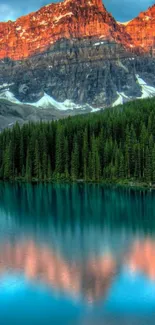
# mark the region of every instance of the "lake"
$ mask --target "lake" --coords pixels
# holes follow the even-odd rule
[[[27,324],[32,325],[62,324],[77,325],[97,325],[101,324],[110,325],[155,325],[155,192],[111,187],[99,185],[70,184],[54,184],[40,185],[0,183],[0,325],[23,325]]]

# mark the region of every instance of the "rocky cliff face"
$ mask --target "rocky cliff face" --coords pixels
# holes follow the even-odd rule
[[[104,43],[86,39],[82,40],[69,40],[63,39],[52,45],[49,51],[43,53],[24,60],[17,61],[6,59],[0,61],[0,98],[7,98],[12,101],[32,104],[43,107],[48,105],[49,96],[60,103],[64,102],[66,99],[77,105],[83,105],[87,104],[94,108],[103,108],[113,104],[119,98],[118,104],[133,98],[151,96],[155,95],[155,62],[153,58],[136,56],[124,50],[123,46],[113,42]],[[142,81],[138,78],[138,74],[144,80]],[[58,105],[60,109],[62,105]]]
[[[125,31],[130,35],[132,39],[132,43],[133,43],[139,48],[143,48],[145,52],[148,52],[153,50],[155,46],[155,4],[146,11],[140,13],[139,16],[134,19],[125,25]]]
[[[101,0],[66,0],[60,3],[47,5],[36,12],[20,18],[14,22],[10,21],[5,23],[0,23],[0,58],[8,57],[17,60],[21,59],[46,50],[50,45],[55,43],[58,40],[64,38],[70,39],[77,38],[84,38],[88,37],[106,40],[115,41],[124,45],[128,48],[135,46],[131,42],[131,37],[126,32],[123,26],[117,23],[113,17],[106,10]]]

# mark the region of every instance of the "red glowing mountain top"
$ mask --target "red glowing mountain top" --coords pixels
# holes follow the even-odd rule
[[[28,57],[34,54],[45,50],[59,39],[64,38],[78,38],[93,37],[101,40],[106,39],[115,41],[127,47],[134,47],[134,42],[131,43],[131,37],[126,32],[124,27],[115,21],[111,14],[109,14],[100,0],[66,0],[62,2],[45,6],[38,11],[34,13],[29,14],[18,19],[14,22],[10,21],[5,23],[0,23],[0,58],[9,57],[13,59],[20,59]]]
[[[131,21],[127,24],[126,23],[125,29],[128,34],[130,34],[133,43],[138,47],[142,47],[146,51],[147,51],[152,47],[154,47],[155,43],[155,5],[154,5],[144,12],[141,12],[138,17],[137,17]]]

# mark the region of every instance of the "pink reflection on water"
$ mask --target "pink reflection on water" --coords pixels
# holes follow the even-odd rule
[[[139,240],[135,241],[130,250],[126,258],[126,262],[129,267],[133,273],[138,271],[142,272],[146,275],[147,275],[149,279],[155,281],[155,241],[149,238],[148,238],[144,240]]]
[[[95,300],[106,295],[107,292],[116,272],[116,262],[112,255],[108,254],[102,257],[90,259],[82,263],[74,261],[73,262],[69,262],[63,258],[60,254],[56,253],[50,248],[46,246],[41,246],[36,244],[31,240],[26,241],[22,241],[13,245],[10,242],[0,246],[0,272],[3,273],[9,270],[12,272],[22,272],[30,280],[37,280],[41,281],[49,287],[54,288],[60,291],[68,292],[74,296],[82,295],[91,303]]]
[[[82,262],[76,261],[76,256],[74,261],[70,262],[65,259],[65,258],[48,246],[36,244],[33,240],[21,241],[13,244],[9,242],[0,246],[0,274],[3,274],[9,270],[13,273],[22,272],[31,281],[40,281],[51,289],[54,288],[60,292],[67,292],[75,297],[82,296],[91,304],[98,299],[106,297],[111,287],[116,275],[124,265],[134,274],[137,272],[142,272],[151,280],[155,281],[155,241],[149,238],[142,240],[135,240],[133,244],[126,249],[126,253],[122,253],[119,259],[113,253],[104,254],[103,256],[90,258]]]

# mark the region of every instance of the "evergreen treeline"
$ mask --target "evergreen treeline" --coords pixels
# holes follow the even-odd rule
[[[11,129],[4,130],[0,135],[0,179],[7,180],[11,180],[19,178],[29,181],[38,180],[36,181],[70,180],[74,181],[81,179],[87,181],[114,180],[123,179],[134,179],[141,182],[144,181],[148,183],[155,182],[155,99],[146,99],[127,103],[123,106],[119,106],[99,113],[82,116],[70,117],[66,119],[47,123],[41,122],[37,124],[31,123],[25,124],[21,127],[17,124]]]

